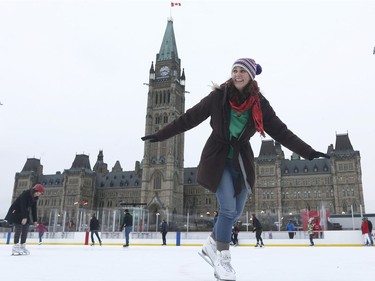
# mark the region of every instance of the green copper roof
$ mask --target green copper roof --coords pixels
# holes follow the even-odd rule
[[[173,25],[173,21],[169,19],[167,25],[163,39],[157,59],[157,61],[161,61],[170,60],[174,59],[177,63],[179,61],[176,42],[174,32]]]

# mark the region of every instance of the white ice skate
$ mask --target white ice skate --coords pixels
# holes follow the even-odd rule
[[[23,253],[23,252],[20,247],[20,244],[14,244],[12,248],[12,255],[22,255]]]
[[[217,256],[216,260],[214,264],[215,276],[217,280],[224,281],[232,281],[236,280],[236,273],[232,266],[231,265],[231,255],[229,250],[223,250],[225,251],[217,252]]]
[[[30,252],[27,248],[26,250],[25,244],[21,244],[20,247],[20,251],[21,251],[23,255],[29,255],[30,253]]]
[[[216,241],[210,236],[209,236],[202,248],[201,253],[199,253],[207,262],[213,266],[215,261],[216,261],[217,255],[216,251],[217,253]]]

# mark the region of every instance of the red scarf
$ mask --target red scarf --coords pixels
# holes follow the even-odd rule
[[[234,111],[242,113],[252,108],[252,115],[255,126],[256,131],[258,131],[265,138],[265,134],[263,126],[263,117],[262,112],[260,108],[260,99],[258,94],[251,96],[242,103],[243,104],[237,105],[239,100],[229,100],[229,103]]]

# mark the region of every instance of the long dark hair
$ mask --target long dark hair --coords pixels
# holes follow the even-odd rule
[[[241,104],[251,96],[259,93],[259,89],[257,85],[258,84],[253,82],[255,81],[251,79],[247,85],[244,88],[242,92],[237,89],[234,85],[233,80],[231,77],[226,83],[227,86],[229,99],[233,101],[234,100],[240,104]]]

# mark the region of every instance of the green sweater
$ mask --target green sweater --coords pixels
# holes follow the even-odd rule
[[[229,127],[230,136],[229,139],[233,139],[231,138],[234,137],[238,138],[243,130],[249,118],[249,111],[246,111],[241,114],[239,114],[231,108],[231,115]],[[233,147],[231,146],[229,151],[228,158],[228,159],[232,159],[233,157]]]

